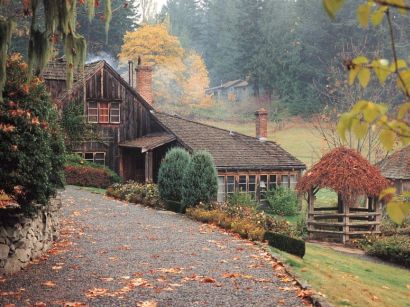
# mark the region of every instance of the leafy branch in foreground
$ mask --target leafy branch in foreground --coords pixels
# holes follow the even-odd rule
[[[352,86],[357,79],[363,88],[367,87],[371,79],[372,70],[381,85],[389,78],[396,78],[397,89],[404,95],[404,101],[394,112],[394,116],[389,116],[389,110],[388,105],[365,100],[358,101],[350,111],[341,115],[337,129],[342,138],[346,141],[346,132],[351,131],[360,139],[364,137],[369,129],[381,129],[380,142],[388,150],[392,150],[397,142],[406,145],[410,144],[410,121],[409,117],[410,109],[410,70],[406,61],[398,58],[391,14],[391,9],[397,9],[400,14],[406,15],[410,9],[405,0],[375,0],[371,1],[363,1],[356,10],[358,23],[361,27],[365,28],[369,26],[369,21],[374,26],[380,25],[386,16],[393,58],[391,65],[387,59],[375,59],[371,61],[366,56],[360,56],[344,62],[349,72],[348,82]],[[400,224],[410,212],[410,195],[406,194],[397,195],[395,188],[389,188],[379,198],[388,200],[387,211],[393,221]],[[326,11],[331,18],[335,18],[336,13],[342,8],[345,2],[344,0],[323,0],[323,4]]]

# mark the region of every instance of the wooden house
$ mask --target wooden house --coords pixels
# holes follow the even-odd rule
[[[377,165],[380,169],[383,176],[393,182],[396,188],[398,193],[410,192],[410,146],[407,147],[395,152],[389,156],[378,163]]]
[[[87,121],[96,125],[101,137],[97,140],[86,140],[76,145],[74,151],[81,155],[87,160],[106,165],[120,174],[126,180],[156,182],[160,164],[167,151],[174,146],[185,147],[188,151],[207,150],[213,156],[218,172],[219,189],[218,200],[223,201],[231,192],[240,191],[253,194],[257,200],[263,200],[265,190],[280,185],[293,189],[306,166],[274,142],[267,141],[267,129],[268,113],[263,109],[256,112],[256,137],[252,137],[185,119],[178,116],[155,111],[152,104],[152,68],[147,66],[139,66],[135,69],[130,69],[129,82],[125,81],[117,72],[104,61],[87,64],[83,73],[76,74],[73,87],[68,91],[65,84],[66,77],[65,63],[56,61],[49,64],[43,75],[51,93],[60,108],[69,103],[82,103]]]

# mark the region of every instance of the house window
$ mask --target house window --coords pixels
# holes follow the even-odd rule
[[[233,194],[235,191],[235,177],[233,176],[227,176],[226,179],[227,192],[228,196],[229,194]]]
[[[218,176],[218,188],[217,201],[219,202],[223,202],[225,199],[225,177],[223,176]]]
[[[270,175],[269,177],[269,181],[268,188],[269,190],[273,190],[276,189],[277,185],[277,179],[276,175]]]
[[[261,175],[260,177],[260,181],[259,185],[260,189],[260,200],[261,202],[266,200],[266,192],[268,188],[268,176],[266,175]]]
[[[105,165],[105,159],[106,153],[102,152],[85,152],[84,154],[80,153],[75,153],[80,155],[88,162],[95,163],[103,165]]]
[[[254,175],[250,175],[249,178],[249,193],[255,195],[256,191],[256,176]]]
[[[101,164],[101,165],[105,165],[105,153],[101,152],[96,152],[98,153],[94,153],[94,163]]]
[[[289,185],[290,189],[294,190],[296,188],[297,180],[297,176],[295,175],[290,175]]]
[[[90,102],[89,104],[88,102],[88,110],[87,115],[88,113],[88,122],[91,123],[98,123],[98,104],[94,102]]]
[[[110,122],[113,123],[120,123],[120,107],[119,103],[111,103],[110,110]]]
[[[109,104],[107,103],[99,103],[99,110],[98,108],[99,116],[99,123],[109,123]]]
[[[285,188],[289,188],[289,176],[287,175],[282,175],[281,180],[281,186]]]
[[[242,193],[246,193],[247,191],[247,176],[241,175],[243,176],[239,176],[239,180],[238,184],[239,192]]]
[[[93,102],[89,102],[87,110],[88,120],[89,123],[120,123],[120,104],[116,103],[100,102],[101,103]]]

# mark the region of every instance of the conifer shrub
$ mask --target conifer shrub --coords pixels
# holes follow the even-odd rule
[[[209,203],[216,199],[218,187],[217,178],[217,173],[212,156],[207,151],[199,151],[194,153],[185,171],[183,179],[182,190],[182,202],[183,206],[195,206],[201,203]]]
[[[58,124],[58,116],[55,108],[52,103],[44,83],[40,79],[35,77],[28,81],[28,67],[20,54],[12,54],[7,61],[7,81],[3,94],[4,101],[0,103],[0,188],[20,205],[23,211],[30,212],[34,210],[34,203],[46,205],[49,199],[64,182],[63,172],[64,160],[64,144]]]
[[[161,198],[165,201],[172,203],[180,203],[182,199],[182,191],[183,179],[186,167],[188,166],[190,159],[190,155],[185,149],[181,148],[173,148],[168,151],[164,159],[161,164],[159,171],[158,178],[158,184],[159,194]]]

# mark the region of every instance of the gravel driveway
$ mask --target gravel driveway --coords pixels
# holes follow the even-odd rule
[[[300,306],[304,303],[297,295],[299,288],[293,285],[293,279],[286,274],[281,266],[273,261],[267,254],[253,244],[222,231],[215,227],[195,222],[182,215],[152,209],[118,201],[74,187],[68,187],[63,193],[63,227],[61,239],[47,255],[24,270],[12,276],[0,277],[0,305],[13,304],[17,306],[27,305],[46,306],[60,305],[71,306],[185,306],[199,305],[210,306]]]

